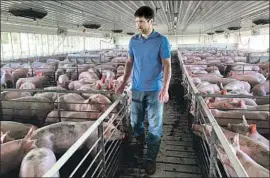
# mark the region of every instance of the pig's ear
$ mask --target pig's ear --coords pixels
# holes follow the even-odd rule
[[[224,88],[222,82],[220,82],[220,87],[223,91]]]
[[[239,133],[235,133],[237,134],[232,138],[232,145],[236,150],[240,149],[239,140]]]
[[[250,124],[249,129],[250,127],[250,135],[254,135],[252,134],[256,133],[257,129],[256,131],[256,124]]]
[[[245,117],[245,115],[242,116],[243,122],[241,122],[245,125],[248,125],[248,123]]]
[[[244,108],[245,106],[245,102],[243,100],[239,100],[238,102],[238,106],[241,108]]]
[[[7,132],[3,134],[2,130],[1,133],[1,143],[5,143],[6,141],[7,134],[10,132],[8,130]]]
[[[83,102],[85,103],[92,103],[92,98],[90,97]]]
[[[39,77],[43,76],[43,73],[40,71],[36,71],[36,76],[40,76]]]

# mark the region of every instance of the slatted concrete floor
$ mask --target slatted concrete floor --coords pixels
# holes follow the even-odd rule
[[[163,134],[160,151],[157,158],[157,169],[155,174],[148,177],[202,177],[197,162],[194,149],[192,147],[192,140],[188,126],[187,120],[186,116],[177,109],[175,101],[170,101],[166,106],[164,111]],[[120,178],[129,177],[147,177],[144,170],[143,161],[137,163],[132,156],[127,154],[132,154],[132,151],[128,149],[125,150],[125,155],[127,155],[119,173],[120,173]],[[132,143],[135,144],[135,139]],[[146,152],[146,147],[144,151]]]

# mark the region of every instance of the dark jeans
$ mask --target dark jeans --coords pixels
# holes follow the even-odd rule
[[[142,136],[144,133],[144,124],[145,112],[147,108],[147,115],[149,126],[149,131],[147,141],[147,148],[148,146],[146,157],[150,160],[155,160],[159,151],[162,133],[162,128],[163,112],[164,104],[159,101],[158,99],[159,91],[142,91],[132,90],[131,116],[131,125],[133,129],[134,133],[136,137]]]

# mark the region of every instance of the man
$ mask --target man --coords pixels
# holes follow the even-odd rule
[[[156,158],[159,151],[162,133],[163,104],[169,100],[169,96],[168,92],[171,75],[171,59],[170,45],[168,39],[164,36],[153,30],[153,24],[154,12],[150,7],[142,6],[134,13],[137,28],[141,33],[132,37],[129,44],[129,58],[125,66],[123,81],[116,90],[117,93],[122,93],[133,68],[132,85],[131,121],[131,124],[137,141],[137,145],[140,149],[140,156],[143,156],[143,148],[145,140],[144,123],[145,112],[147,108],[147,115],[149,126],[149,130],[147,142],[146,165],[146,173],[150,175],[155,173],[156,167]]]

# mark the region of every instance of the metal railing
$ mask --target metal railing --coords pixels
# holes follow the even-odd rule
[[[216,120],[210,111],[203,98],[199,93],[196,87],[193,83],[191,78],[188,74],[188,72],[181,58],[181,53],[180,55],[178,51],[178,56],[182,73],[183,84],[186,85],[186,96],[189,100],[189,104],[193,103],[194,108],[195,112],[195,117],[196,122],[201,123],[206,123],[211,125],[213,129],[208,145],[203,142],[197,142],[196,148],[200,150],[198,156],[201,163],[201,167],[202,171],[206,177],[223,177],[221,168],[218,164],[219,160],[218,157],[218,153],[215,145],[221,144],[225,151],[238,177],[248,177],[246,172],[239,160],[234,153],[234,152],[225,136]],[[226,169],[223,165],[223,169],[227,170]],[[202,158],[202,154],[204,155]],[[202,114],[203,111],[203,116]]]
[[[96,138],[94,143],[91,147],[80,161],[78,165],[75,166],[73,170],[72,169],[69,177],[91,177],[113,177],[119,167],[122,153],[123,152],[122,143],[124,141],[124,137],[117,137],[118,132],[125,134],[125,139],[128,134],[127,132],[129,129],[128,115],[127,92],[121,95],[117,95],[113,100],[112,104],[108,105],[107,109],[101,113],[100,117],[96,118],[92,125],[83,133],[80,137],[61,157],[56,163],[43,177],[51,177],[62,168],[64,167],[66,162],[83,146],[88,139]],[[114,94],[114,91],[76,91],[54,90],[24,90],[8,89],[4,89],[4,91],[32,92],[53,92],[57,94],[57,99],[54,103],[57,110],[61,112],[59,109],[60,102],[59,101],[60,94],[77,93],[75,94],[90,93],[92,94],[97,93],[107,95]],[[105,122],[112,123],[115,127],[115,129],[109,131],[109,127],[103,127]],[[1,116],[3,116],[3,109],[7,109],[3,103],[4,102],[15,102],[11,100],[7,100],[5,101],[1,101],[2,106],[1,109]],[[73,102],[67,104],[82,104],[84,103]],[[93,160],[87,166],[85,165],[89,160]],[[88,111],[87,109],[86,113],[91,113],[94,111]],[[62,115],[58,116],[61,122],[61,116]],[[87,118],[83,118],[87,120],[92,120]],[[94,136],[97,132],[97,138]],[[82,175],[78,174],[83,171]],[[39,103],[34,101],[36,105]],[[41,112],[45,108],[41,108]],[[79,113],[84,111],[76,111]],[[32,100],[27,102],[33,102]],[[42,103],[47,103],[45,102],[39,102]],[[27,111],[30,113],[32,111]]]

